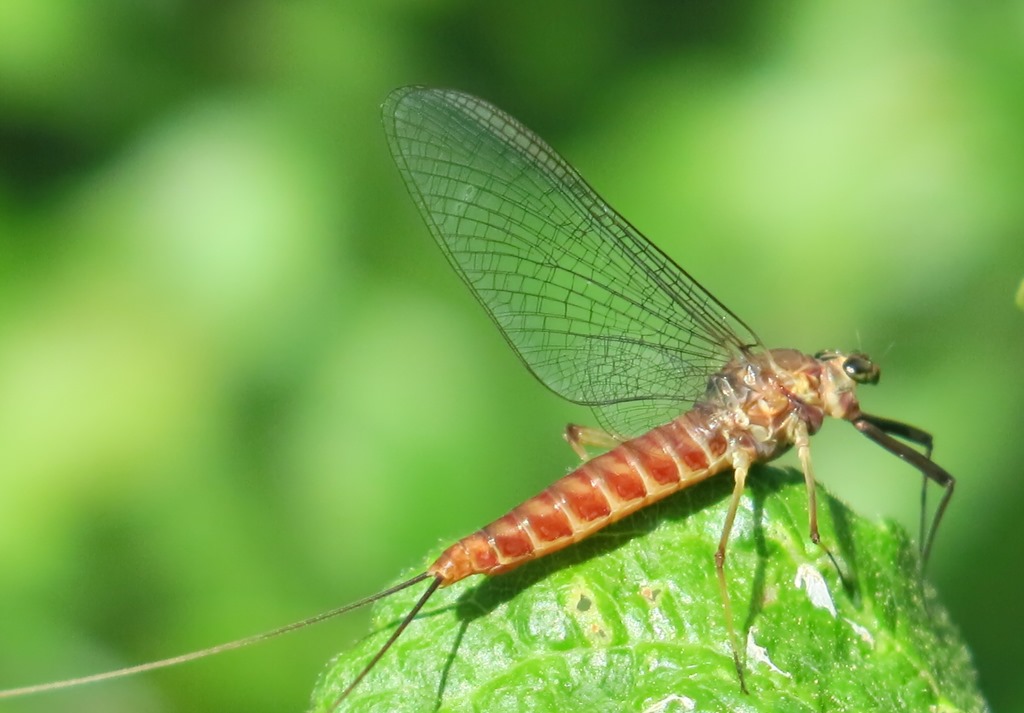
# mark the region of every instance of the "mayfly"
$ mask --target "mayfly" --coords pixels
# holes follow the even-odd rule
[[[554,393],[593,410],[601,429],[569,425],[564,436],[584,463],[502,517],[451,545],[426,571],[398,585],[341,608],[272,631],[181,656],[101,674],[0,692],[0,697],[12,697],[128,675],[188,661],[265,640],[360,607],[423,582],[427,587],[420,598],[334,704],[340,704],[386,653],[437,590],[476,574],[497,575],[569,546],[652,503],[721,472],[732,471],[734,484],[714,559],[723,616],[741,689],[745,687],[725,568],[728,540],[750,467],[795,447],[807,487],[810,540],[820,544],[809,440],[827,416],[848,421],[864,435],[907,462],[944,489],[930,524],[921,521],[921,556],[926,562],[953,491],[955,479],[931,460],[932,436],[916,427],[863,413],[855,394],[858,385],[878,383],[880,368],[864,354],[826,350],[812,356],[790,349],[771,349],[742,321],[608,205],[562,157],[517,120],[488,103],[459,91],[409,87],[393,91],[384,104],[383,117],[392,154],[410,193],[441,250],[527,368]],[[589,459],[587,447],[605,451]],[[923,454],[902,441],[920,445]]]

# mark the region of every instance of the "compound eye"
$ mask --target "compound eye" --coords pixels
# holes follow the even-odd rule
[[[879,368],[866,356],[861,354],[855,354],[848,357],[843,364],[843,368],[846,374],[853,380],[858,383],[876,384],[879,380],[880,372]]]

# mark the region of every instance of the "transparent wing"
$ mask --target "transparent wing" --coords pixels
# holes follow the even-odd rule
[[[737,353],[761,343],[749,328],[604,202],[572,167],[536,135],[512,117],[480,99],[451,90],[408,87],[392,92],[382,110],[392,153],[409,190],[440,247],[529,370],[549,388],[570,401],[592,407],[603,427],[620,436],[632,436],[673,418],[706,389],[707,378]]]

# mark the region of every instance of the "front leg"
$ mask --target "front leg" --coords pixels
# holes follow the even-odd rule
[[[854,423],[855,427],[858,420],[864,423],[873,425],[885,434],[897,437],[925,448],[925,456],[929,461],[932,459],[933,439],[931,434],[905,423],[868,414],[861,413]],[[929,478],[928,474],[923,474],[920,503],[919,540],[923,548],[925,542],[926,534],[927,488]],[[858,430],[865,430],[858,425]]]
[[[606,431],[600,429],[573,424],[569,424],[564,433],[564,438],[584,462],[590,459],[586,446],[595,447],[607,450],[620,444],[622,440]]]
[[[933,439],[931,434],[908,424],[902,422],[884,418],[861,412],[855,421],[860,421],[870,423],[885,433],[922,446],[925,450],[925,457],[930,461],[932,457]]]
[[[927,564],[939,524],[952,496],[956,479],[931,459],[931,435],[906,424],[861,413],[849,420],[862,433],[881,446],[910,464],[922,473],[925,487],[930,479],[945,489],[930,526],[925,534],[924,488],[922,494],[921,537],[921,554],[923,566]],[[920,453],[898,440],[894,436],[903,438],[923,446],[926,450],[926,455]]]

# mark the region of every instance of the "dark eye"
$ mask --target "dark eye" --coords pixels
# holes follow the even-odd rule
[[[843,369],[851,379],[858,383],[876,384],[879,380],[880,372],[879,368],[865,355],[855,354],[848,357],[843,364]]]

